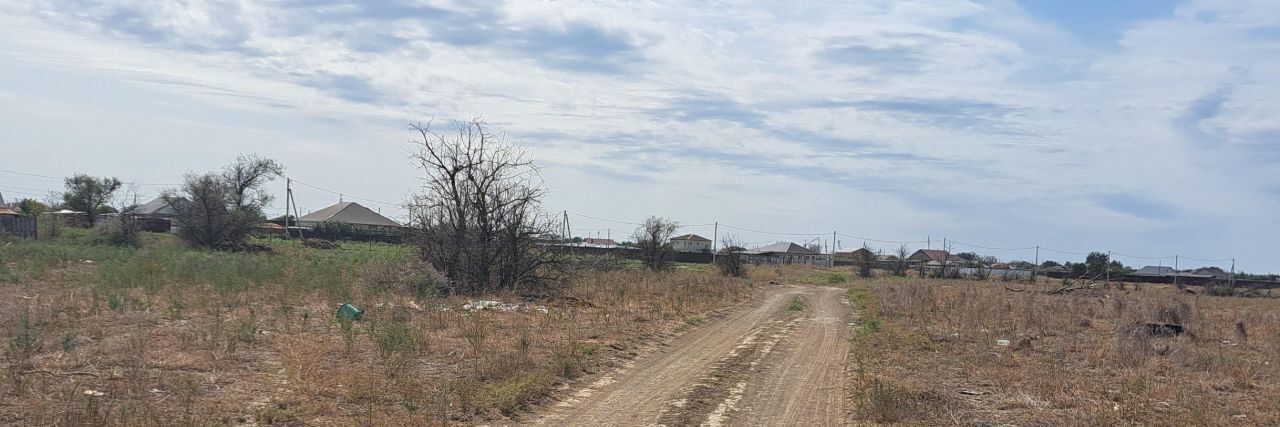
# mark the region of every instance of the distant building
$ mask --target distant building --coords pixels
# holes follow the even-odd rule
[[[172,218],[177,215],[177,211],[172,204],[189,203],[187,199],[180,197],[176,199],[171,203],[163,197],[157,197],[146,203],[130,208],[123,212],[123,214],[138,215],[147,215],[168,218]]]
[[[781,264],[809,264],[818,265],[827,263],[827,256],[820,253],[791,242],[778,242],[752,251],[748,251],[743,254],[745,260],[749,262],[758,263]]]
[[[171,203],[163,197],[157,197],[146,203],[127,209],[121,214],[134,218],[143,230],[155,232],[177,232],[180,227],[177,217],[178,213],[173,204],[181,206],[186,203],[191,203],[185,198],[179,197]]]
[[[6,207],[0,207],[0,216],[19,216],[19,213],[13,210]]]
[[[1170,276],[1174,274],[1176,270],[1172,267],[1164,266],[1145,266],[1135,272],[1132,274],[1139,276],[1150,276],[1154,277],[1165,276]]]
[[[864,259],[876,259],[876,255],[867,248],[860,248],[856,250],[848,252],[837,252],[836,255],[839,258],[843,258],[856,261]]]
[[[607,238],[584,238],[580,245],[587,247],[614,248],[618,246],[617,242],[611,239]]]
[[[346,228],[353,232],[358,233],[399,234],[404,227],[398,223],[386,217],[355,202],[343,202],[321,209],[298,218],[297,224],[304,227],[319,228],[324,228],[329,226]]]
[[[1231,278],[1231,273],[1223,270],[1221,268],[1214,266],[1209,267],[1204,267],[1196,269],[1191,272],[1192,274],[1212,277],[1213,279],[1226,280]]]
[[[907,258],[908,260],[925,263],[927,265],[955,265],[963,260],[950,254],[946,251],[942,250],[924,249],[920,249]]]
[[[674,237],[670,239],[673,249],[678,252],[692,252],[696,253],[711,252],[712,240],[693,234],[687,234],[680,236]]]
[[[894,255],[877,255],[875,259],[878,261],[899,261],[898,257]]]

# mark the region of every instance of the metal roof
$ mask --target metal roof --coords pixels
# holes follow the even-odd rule
[[[1135,275],[1154,276],[1159,276],[1170,275],[1174,273],[1174,269],[1172,267],[1164,266],[1145,266],[1134,272]]]
[[[400,227],[401,225],[355,202],[346,202],[333,205],[297,218],[299,223],[315,223],[332,222],[361,225]]]
[[[814,251],[797,244],[790,242],[780,242],[768,245],[749,252],[753,254],[778,253],[797,255],[819,255],[819,252]]]
[[[711,242],[711,240],[694,234],[687,234],[671,238],[671,240],[687,240],[696,241]]]
[[[125,213],[148,215],[176,215],[177,213],[170,203],[162,197],[157,197],[146,203],[138,206],[136,206]],[[180,197],[174,201],[180,203],[185,203],[187,199]]]

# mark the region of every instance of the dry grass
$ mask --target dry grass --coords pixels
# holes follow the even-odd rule
[[[311,249],[278,250],[276,254],[202,254],[157,244],[138,250],[85,248],[67,244],[4,247],[0,259],[8,273],[0,281],[0,301],[7,302],[0,316],[0,329],[6,338],[0,394],[0,425],[214,425],[247,423],[284,425],[434,425],[452,422],[480,422],[518,415],[528,405],[545,400],[563,384],[631,352],[643,342],[750,298],[751,282],[721,278],[710,273],[682,272],[660,275],[637,271],[586,273],[551,299],[526,302],[514,295],[492,295],[481,298],[432,297],[414,283],[403,284],[384,264],[404,262],[403,254],[387,257],[335,254]],[[465,302],[487,298],[520,306],[514,310],[460,311]],[[333,315],[338,304],[349,301],[366,310],[363,321],[341,322]],[[208,269],[207,277],[186,271],[192,268]],[[98,257],[95,263],[81,263],[78,257]]]
[[[1044,293],[1060,283],[1016,284],[987,281],[879,277],[851,281],[851,300],[864,314],[855,341],[850,390],[860,420],[881,423],[1003,425],[1280,425],[1280,361],[1273,360],[1280,351],[1280,300],[1268,298],[1238,298],[1189,295],[1167,286],[1147,286],[1125,290],[1083,290],[1056,296]],[[1188,333],[1174,338],[1153,337],[1132,327],[1136,322],[1165,322],[1185,325]],[[812,277],[814,272],[791,272],[794,277]]]

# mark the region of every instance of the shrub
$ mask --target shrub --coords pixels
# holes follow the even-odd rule
[[[722,248],[716,259],[717,267],[721,274],[730,277],[745,277],[747,272],[745,263],[743,261],[742,254],[745,250],[738,242],[735,238],[730,236],[722,239]]]
[[[241,250],[249,248],[247,241],[259,223],[264,221],[263,208],[272,198],[261,189],[263,185],[283,173],[283,166],[272,160],[251,156],[242,156],[220,173],[207,173],[203,175],[188,175],[182,187],[182,196],[172,190],[166,191],[163,196],[176,213],[176,219],[180,227],[177,235],[189,245],[208,249]]]
[[[677,222],[654,216],[650,216],[634,231],[633,238],[636,242],[636,247],[640,250],[642,262],[650,269],[654,271],[664,271],[670,269],[672,265],[671,257],[673,252],[670,239],[680,227]]]
[[[94,227],[93,232],[93,238],[95,243],[126,247],[140,247],[142,231],[136,221],[129,217],[118,216],[99,221]]]

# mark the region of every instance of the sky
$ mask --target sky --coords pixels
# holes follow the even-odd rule
[[[483,2],[292,0],[270,1],[0,1],[0,192],[8,199],[45,195],[71,173],[119,176],[145,200],[189,174],[216,169],[247,152],[282,161],[303,214],[342,200],[359,202],[396,219],[422,176],[412,163],[408,123],[430,121],[441,130],[455,121],[479,117],[529,151],[550,194],[545,209],[568,214],[575,234],[624,239],[649,214],[685,223],[683,231],[760,245],[782,240],[893,251],[899,244],[977,252],[1007,260],[1045,260],[1082,260],[1082,251],[1111,251],[1127,265],[1213,265],[1251,272],[1280,270],[1280,2],[1239,0],[1143,1],[1015,1],[703,2]],[[284,181],[276,181],[269,191],[283,196]],[[267,212],[283,213],[282,197]]]

